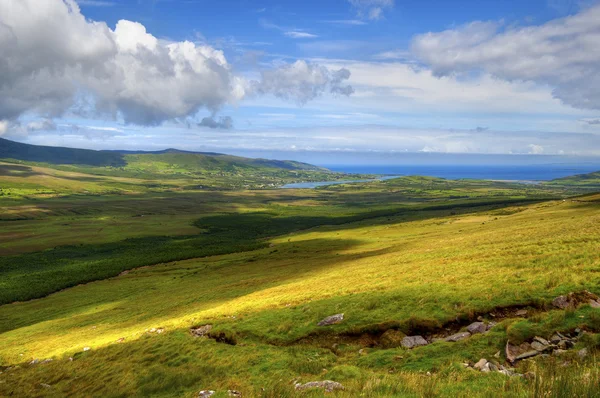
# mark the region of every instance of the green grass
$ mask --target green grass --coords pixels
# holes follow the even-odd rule
[[[352,397],[380,397],[493,396],[536,397],[599,396],[600,378],[596,356],[600,348],[600,310],[585,306],[571,311],[554,310],[549,303],[557,295],[586,289],[600,294],[600,196],[567,197],[581,191],[552,186],[531,186],[482,181],[452,181],[410,176],[383,182],[332,186],[313,190],[199,191],[176,188],[189,177],[156,179],[168,188],[139,189],[150,180],[131,176],[85,174],[30,165],[14,165],[2,176],[3,190],[50,189],[63,194],[14,194],[0,199],[0,317],[0,396],[101,396],[105,397],[196,396],[200,389],[213,389],[223,398],[231,388],[251,397],[323,396],[322,392],[297,393],[292,383],[328,379],[342,382],[347,390],[327,396]],[[508,340],[516,342],[582,327],[588,333],[566,357],[521,362],[519,372],[535,371],[534,379],[515,378],[463,369],[461,363],[493,358]],[[439,342],[415,349],[387,348],[374,344],[382,333],[392,328],[408,334],[438,331],[492,312],[510,306],[528,306],[533,313],[529,318],[502,319],[490,333],[456,343]],[[173,170],[154,159],[143,171],[144,175],[188,173],[192,166]],[[316,326],[323,317],[344,312],[345,322],[327,328]],[[212,338],[193,338],[190,327],[212,323]],[[588,347],[590,356],[581,361],[575,350]],[[28,365],[33,359],[53,358],[53,362]],[[154,328],[165,328],[162,334],[149,332]],[[112,192],[119,186],[132,190]]]

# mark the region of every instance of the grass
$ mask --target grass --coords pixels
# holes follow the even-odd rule
[[[292,383],[328,379],[343,383],[346,390],[328,395],[343,397],[528,396],[598,396],[600,381],[596,356],[600,347],[600,310],[587,306],[568,311],[553,310],[549,303],[557,295],[585,289],[600,294],[600,194],[568,198],[574,191],[560,187],[406,177],[382,182],[333,186],[312,190],[215,191],[167,190],[107,194],[103,189],[133,176],[103,176],[91,182],[78,175],[69,180],[79,184],[98,184],[101,194],[89,194],[68,186],[62,195],[25,195],[0,198],[0,251],[0,361],[0,396],[190,396],[197,396],[198,390],[213,389],[223,398],[231,388],[251,397],[322,396],[322,391],[296,393]],[[519,372],[535,371],[534,379],[515,378],[466,370],[459,364],[494,357],[507,341],[517,342],[583,327],[588,333],[573,351],[559,361],[553,358],[521,362]],[[408,334],[427,333],[484,316],[500,307],[529,306],[531,317],[503,319],[490,333],[456,343],[439,342],[412,350],[375,345],[378,335],[392,328]],[[0,178],[4,189],[22,189],[38,176],[37,166],[23,165]],[[317,327],[317,321],[336,313],[345,313],[345,322],[329,327]],[[212,324],[211,338],[194,338],[189,331],[190,327]],[[576,350],[585,347],[591,352],[587,359],[578,359]],[[62,180],[70,171],[52,169]],[[54,184],[50,175],[38,189]],[[163,184],[177,182],[179,177],[161,180]],[[29,365],[33,359],[54,361]]]

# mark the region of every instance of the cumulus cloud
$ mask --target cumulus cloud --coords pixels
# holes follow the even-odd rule
[[[126,123],[145,125],[157,125],[166,120],[191,116],[204,108],[214,113],[226,104],[235,104],[245,96],[248,88],[257,84],[234,74],[222,51],[206,45],[198,45],[189,41],[164,43],[149,33],[141,23],[124,20],[119,21],[114,30],[102,22],[89,21],[81,13],[76,0],[0,0],[0,116],[0,120],[15,120],[27,111],[51,119],[73,108],[79,98],[91,98],[85,106],[93,108],[90,113],[100,113],[122,118]],[[293,83],[281,82],[291,90],[302,85],[303,89],[283,95],[286,89],[276,90],[276,95],[302,102],[307,100],[306,91],[320,93],[331,82],[331,92],[338,93],[345,88],[334,86],[344,77],[323,67],[306,65],[318,73],[304,75],[292,74]],[[264,71],[286,78],[286,73],[295,68],[294,64],[277,71]],[[322,73],[325,83],[314,77]],[[261,86],[274,86],[270,83]]]
[[[385,9],[393,8],[394,4],[394,0],[348,0],[351,5],[357,10],[357,14],[360,18],[364,18],[372,20],[378,20],[384,17],[383,13]]]
[[[27,137],[31,133],[42,131],[53,131],[57,130],[57,126],[51,119],[43,119],[27,122],[29,123],[23,123],[16,121],[11,122],[7,120],[0,121],[0,136],[13,137]]]
[[[600,109],[600,53],[597,46],[600,41],[600,5],[583,10],[575,15],[551,21],[539,26],[532,26],[516,28],[505,28],[501,22],[474,22],[458,28],[437,33],[429,33],[417,36],[413,41],[412,50],[420,59],[429,65],[437,75],[459,74],[482,70],[500,78],[515,81],[530,81],[553,87],[553,95],[567,104],[577,108],[592,109]]]
[[[260,81],[254,81],[252,85],[252,89],[255,94],[270,94],[276,97],[288,100],[293,100],[303,104],[310,100],[314,99],[326,92],[347,96],[352,94],[354,90],[352,86],[343,84],[350,78],[350,71],[344,68],[337,70],[331,70],[323,66],[308,63],[304,61],[297,61],[292,64],[287,64],[275,69],[263,71]]]
[[[223,116],[217,120],[213,117],[206,117],[202,119],[198,126],[203,127],[208,127],[214,129],[231,129],[233,126],[233,119],[228,116]]]

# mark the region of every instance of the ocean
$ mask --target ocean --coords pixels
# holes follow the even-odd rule
[[[437,177],[449,179],[461,179],[465,178],[472,179],[538,181],[546,181],[578,174],[600,171],[600,162],[587,163],[539,164],[527,165],[412,165],[321,165],[331,170],[339,172],[365,174],[392,175],[400,176],[411,175],[417,175]]]

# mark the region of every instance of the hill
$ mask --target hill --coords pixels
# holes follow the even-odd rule
[[[228,169],[237,167],[252,168],[277,168],[287,170],[327,170],[322,168],[308,164],[294,161],[285,161],[262,159],[254,159],[209,152],[195,152],[172,149],[157,151],[146,151],[92,150],[61,147],[41,146],[21,143],[0,138],[0,159],[9,159],[33,162],[45,163],[53,165],[77,165],[123,167],[133,161],[142,162],[167,162],[171,164],[178,165],[189,170],[198,169],[210,170],[221,169]]]
[[[600,171],[590,173],[571,176],[566,177],[553,180],[546,183],[547,185],[566,186],[586,187],[594,189],[600,189]]]

